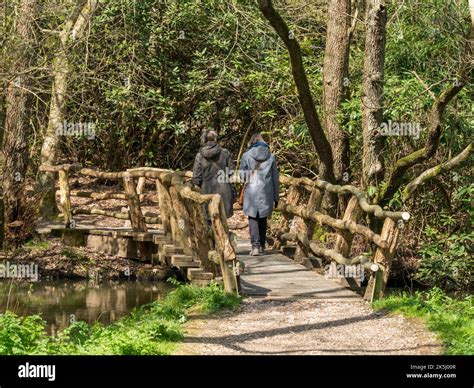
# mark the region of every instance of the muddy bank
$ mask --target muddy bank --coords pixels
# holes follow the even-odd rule
[[[124,279],[137,280],[165,280],[176,275],[169,268],[115,256],[111,256],[82,247],[78,248],[61,246],[61,239],[49,239],[44,241],[26,244],[21,248],[11,252],[5,253],[0,257],[0,263],[3,262],[3,268],[12,268],[13,264],[37,265],[38,272],[40,280],[49,279],[83,279],[116,280]],[[2,276],[8,278],[7,274]]]

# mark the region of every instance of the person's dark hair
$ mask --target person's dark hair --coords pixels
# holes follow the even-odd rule
[[[205,131],[204,131],[202,136],[201,143],[204,145],[208,142],[217,140],[217,133],[213,130],[207,130]]]
[[[251,137],[248,143],[248,147],[250,147],[259,141],[265,141],[260,133],[254,133]]]

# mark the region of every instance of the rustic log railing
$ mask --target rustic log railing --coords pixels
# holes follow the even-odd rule
[[[187,181],[186,173],[156,168],[138,168],[120,172],[105,172],[68,164],[54,166],[40,165],[40,171],[57,172],[59,180],[59,207],[64,219],[64,228],[69,229],[76,227],[74,215],[99,215],[122,220],[129,220],[132,230],[142,243],[152,238],[159,248],[157,255],[151,252],[152,259],[157,258],[162,264],[169,264],[185,269],[189,279],[207,280],[222,275],[225,291],[238,293],[240,288],[235,248],[231,241],[223,203],[219,195],[203,195],[191,186]],[[116,193],[96,193],[88,191],[69,190],[69,175],[73,171],[80,175],[110,180],[122,181],[124,191]],[[100,209],[72,208],[70,199],[75,196],[89,198],[95,201],[117,199],[127,201],[128,212],[116,212]],[[156,200],[159,213],[141,211],[141,202],[145,199]],[[163,232],[163,237],[153,235],[147,236],[148,225],[160,226]],[[155,180],[156,194],[144,193],[146,179]],[[166,259],[171,256],[171,263],[167,263]]]
[[[129,221],[138,241],[143,243],[152,239],[159,247],[158,254],[151,253],[152,259],[157,258],[162,263],[185,268],[189,279],[210,279],[221,275],[226,291],[239,293],[239,281],[235,247],[231,240],[223,203],[219,195],[204,195],[187,182],[192,176],[192,172],[178,172],[164,169],[143,167],[120,172],[106,172],[67,164],[56,166],[40,166],[41,171],[57,172],[59,180],[59,201],[65,228],[75,228],[74,215],[99,215]],[[274,233],[276,237],[275,247],[280,248],[290,241],[296,243],[296,257],[307,257],[309,253],[328,259],[332,266],[339,264],[345,266],[359,265],[371,273],[364,297],[369,300],[379,299],[383,294],[398,241],[400,230],[410,217],[409,213],[388,211],[369,203],[365,192],[352,185],[334,185],[318,179],[300,178],[281,176],[281,184],[289,189],[281,195],[281,201],[276,211],[282,213],[282,218]],[[69,189],[69,174],[73,171],[84,176],[121,181],[125,191],[110,193],[74,190]],[[71,198],[75,196],[100,201],[110,199],[125,200],[128,206],[128,212],[115,212],[101,209],[71,208]],[[352,194],[342,219],[335,218],[320,211],[324,191],[341,195]],[[317,225],[331,228],[336,237],[332,250],[312,239]],[[358,234],[374,245],[375,253],[351,256],[352,240]],[[384,220],[380,234],[359,222],[366,215]],[[159,213],[142,211],[141,204],[144,199],[157,202]],[[164,237],[147,235],[149,225],[160,226]],[[145,193],[147,179],[154,181],[156,189],[153,193]],[[295,216],[301,220],[297,231],[292,230],[291,223]],[[139,249],[145,251],[148,247],[144,246]],[[171,254],[171,262],[167,261]]]
[[[283,186],[288,188],[287,194],[276,210],[282,213],[282,220],[274,233],[276,237],[276,247],[280,247],[290,240],[298,246],[294,257],[306,257],[310,251],[318,257],[323,257],[330,260],[332,266],[338,264],[345,266],[359,265],[370,272],[369,282],[365,291],[364,298],[371,301],[382,297],[386,286],[390,269],[397,245],[400,230],[410,218],[409,212],[395,212],[384,210],[380,206],[369,203],[365,192],[352,185],[334,185],[318,179],[314,181],[308,178],[296,178],[283,175],[280,180]],[[321,212],[321,205],[324,190],[341,195],[352,194],[342,219],[334,218]],[[357,234],[363,236],[366,240],[374,244],[376,252],[372,255],[364,254],[350,258],[353,237]],[[319,242],[312,239],[315,228],[318,224],[331,228],[336,236],[333,249],[328,249]],[[365,213],[384,221],[380,235],[367,226],[359,223]],[[291,219],[298,217],[304,221],[297,232],[290,232]],[[304,203],[301,198],[308,198]]]

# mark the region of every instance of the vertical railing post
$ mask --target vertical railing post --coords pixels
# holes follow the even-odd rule
[[[337,232],[337,235],[334,249],[343,256],[348,257],[350,253],[353,239],[354,235],[350,231],[346,230],[341,230]],[[358,200],[356,196],[352,196],[348,203],[343,216],[343,221],[351,221],[358,222],[358,221],[362,214],[362,210],[359,204]]]
[[[354,234],[347,230],[340,230],[336,232],[336,241],[333,249],[345,257],[349,257],[351,250]],[[343,221],[351,221],[358,222],[363,212],[359,204],[359,202],[356,196],[352,196],[347,205],[343,217]],[[355,289],[359,288],[361,286],[361,282],[349,277],[343,277],[339,279],[340,281],[341,285]],[[336,262],[331,262],[330,267],[330,273],[340,273],[340,271],[336,271]],[[355,271],[355,273],[359,273],[359,271]]]
[[[60,200],[61,210],[64,217],[65,227],[70,229],[72,222],[72,216],[70,196],[70,191],[68,179],[69,179],[69,174],[67,169],[61,169],[58,171],[59,181]]]
[[[298,201],[300,197],[300,191],[297,186],[291,185],[288,190],[286,201],[287,204],[292,205],[297,205]],[[288,232],[290,228],[290,222],[294,217],[287,213],[282,213],[282,218],[277,228],[278,232],[284,233]],[[278,239],[276,239],[273,248],[277,250],[281,249],[281,241]]]
[[[165,235],[176,236],[176,222],[175,218],[173,214],[172,207],[171,198],[167,187],[165,186],[160,178],[155,180],[158,195],[160,214],[162,225]]]
[[[137,193],[135,184],[134,180],[131,176],[127,171],[123,176],[123,182],[124,188],[128,203],[131,225],[133,230],[139,232],[146,232],[147,228],[141,209],[140,201]]]
[[[194,233],[194,241],[196,249],[196,252],[201,262],[201,266],[207,271],[209,271],[215,274],[215,266],[209,259],[209,252],[211,249],[209,238],[209,229],[204,204],[199,202],[189,201],[189,207]]]
[[[193,255],[194,251],[194,246],[192,238],[192,233],[190,221],[190,217],[184,200],[179,193],[177,187],[172,181],[169,190],[172,204],[177,223],[176,228],[176,236],[173,236],[180,244],[183,250],[186,255]]]
[[[316,211],[320,209],[322,200],[322,194],[319,188],[312,188],[306,207],[307,210],[312,211]],[[314,221],[307,219],[303,219],[303,223],[300,229],[300,233],[309,241],[311,240],[314,233],[315,224]],[[296,258],[303,258],[308,256],[309,252],[309,247],[303,244],[301,244],[299,238],[297,248],[295,255]]]
[[[371,301],[382,298],[384,293],[389,276],[392,263],[397,247],[400,230],[395,220],[387,217],[384,222],[381,234],[381,237],[388,243],[388,247],[386,249],[378,248],[375,253],[374,258],[374,264],[381,264],[382,269],[372,274],[371,278],[369,280],[365,293],[364,298]]]
[[[138,178],[136,189],[138,195],[140,195],[144,193],[146,181],[146,177],[143,176]]]
[[[210,201],[208,209],[210,214],[214,235],[216,249],[223,277],[224,284],[224,288],[226,292],[239,294],[240,290],[240,283],[237,271],[237,265],[236,254],[229,238],[229,232],[226,218],[224,205],[221,199],[220,195],[216,194],[212,200]]]

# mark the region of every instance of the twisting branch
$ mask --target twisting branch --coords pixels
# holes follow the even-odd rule
[[[410,198],[413,193],[420,185],[429,180],[445,172],[453,169],[457,167],[462,163],[467,160],[472,152],[473,148],[473,143],[471,143],[460,153],[456,156],[445,162],[444,162],[425,171],[407,185],[403,191],[403,198],[405,201]]]

